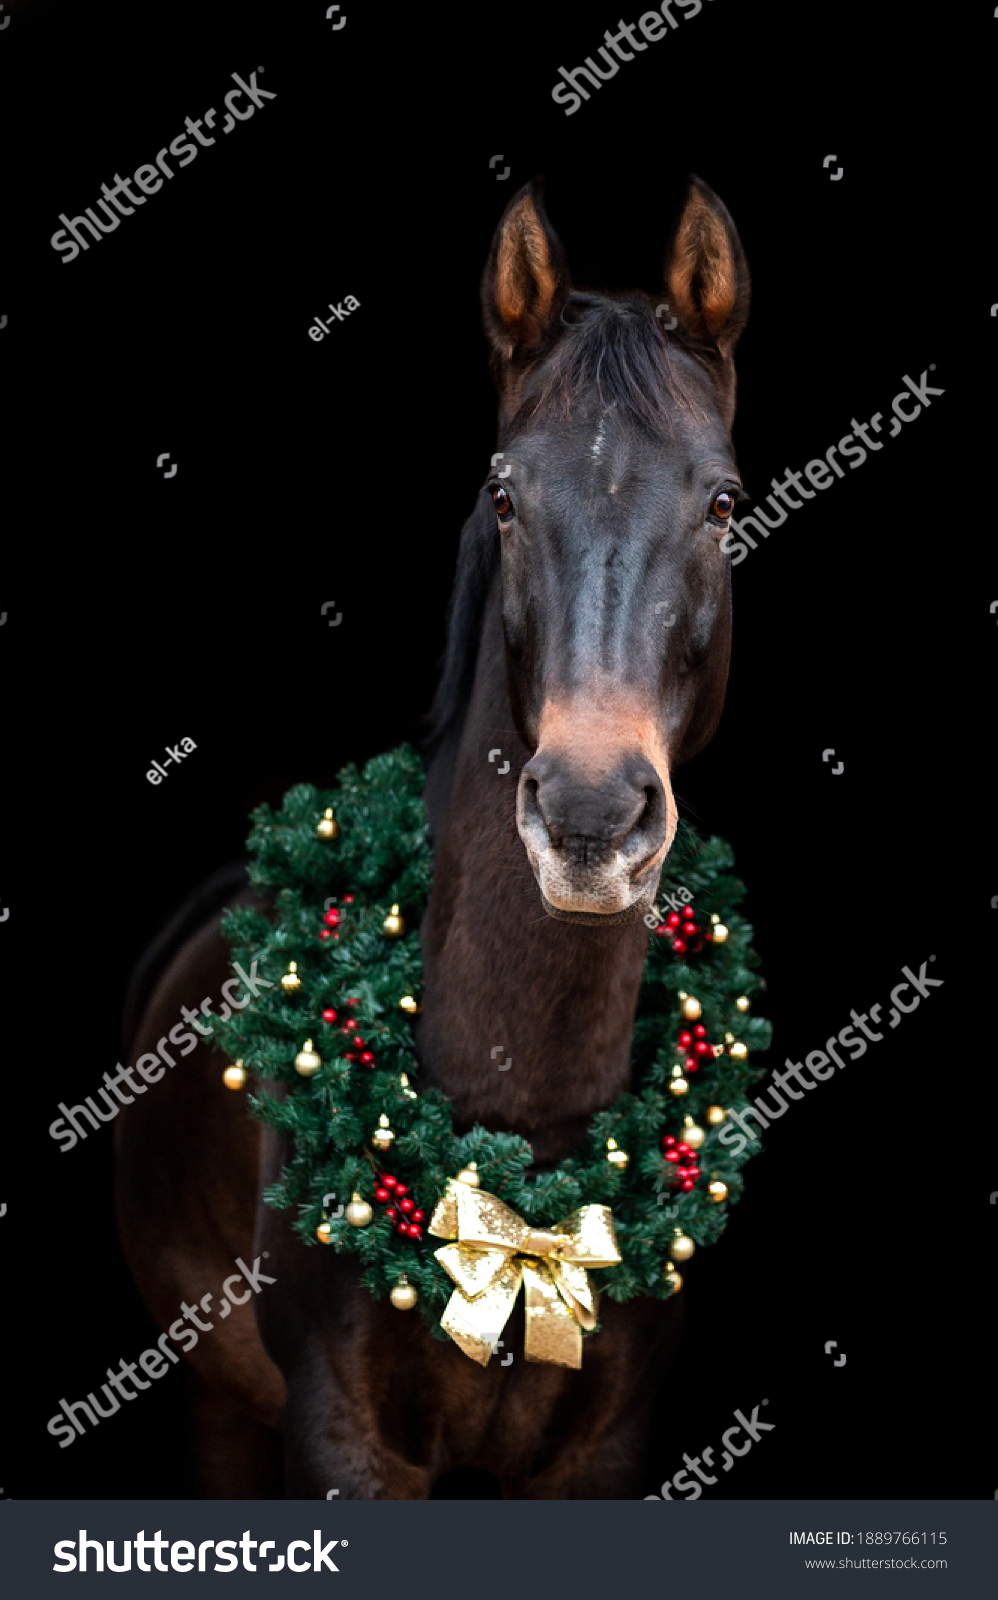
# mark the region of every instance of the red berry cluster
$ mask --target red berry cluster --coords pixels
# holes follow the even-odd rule
[[[705,933],[700,925],[695,920],[694,907],[690,904],[684,908],[683,913],[670,912],[665,921],[657,926],[655,930],[657,936],[668,937],[671,941],[674,952],[679,955],[700,953],[703,947],[703,939],[710,941],[711,935],[709,931]]]
[[[352,1063],[359,1063],[367,1067],[374,1068],[376,1064],[374,1055],[367,1047],[366,1041],[357,1033],[358,1023],[354,1017],[349,1017],[341,1028],[341,1032],[350,1044],[351,1049],[345,1053],[345,1058]],[[337,1013],[334,1008],[326,1008],[322,1013],[324,1021],[331,1024],[337,1021]],[[356,997],[350,997],[346,1003],[348,1007],[355,1008],[360,1003]]]
[[[325,913],[324,920],[327,926],[321,930],[319,936],[321,941],[326,941],[331,938],[338,940],[340,934],[334,930],[339,926],[341,914],[337,907],[332,907]],[[344,905],[353,904],[353,895],[344,895]]]
[[[683,1065],[686,1072],[696,1072],[702,1062],[714,1059],[714,1051],[706,1036],[706,1027],[698,1022],[691,1033],[689,1029],[683,1029],[678,1036],[677,1049],[685,1057]]]
[[[675,1166],[675,1176],[671,1183],[672,1188],[681,1187],[683,1192],[691,1191],[700,1175],[700,1169],[696,1164],[697,1158],[695,1153],[687,1143],[678,1140],[673,1136],[664,1136],[662,1141],[665,1151],[665,1160]]]
[[[417,1240],[421,1239],[424,1212],[418,1208],[406,1185],[389,1174],[379,1174],[374,1192],[376,1201],[387,1208],[384,1214],[401,1235]]]

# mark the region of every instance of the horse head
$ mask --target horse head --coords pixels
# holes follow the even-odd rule
[[[747,321],[750,277],[735,226],[719,197],[694,176],[667,255],[659,294],[604,295],[573,290],[562,245],[549,224],[537,179],[512,198],[498,226],[482,282],[483,314],[499,396],[499,459],[487,477],[501,545],[502,616],[508,688],[516,729],[531,753],[518,781],[517,824],[548,915],[569,921],[602,924],[636,922],[652,905],[678,822],[670,771],[702,749],[715,732],[723,706],[730,656],[730,564],[720,545],[742,490],[730,434],[735,404],[734,346]]]

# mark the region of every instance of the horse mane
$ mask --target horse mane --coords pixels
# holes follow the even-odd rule
[[[462,720],[471,693],[487,595],[500,558],[499,536],[492,500],[483,487],[461,534],[454,585],[447,612],[447,642],[441,666],[441,674],[431,708],[423,722],[426,730],[421,746],[425,759],[430,760],[439,752],[447,737]]]

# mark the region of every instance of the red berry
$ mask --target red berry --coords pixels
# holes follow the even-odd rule
[[[694,1183],[692,1179],[687,1178],[682,1183],[681,1187],[684,1192],[689,1192],[694,1187]]]
[[[666,926],[670,928],[675,928],[679,926],[682,920],[680,915],[675,912],[671,912],[666,919]]]
[[[682,933],[685,939],[691,939],[697,934],[697,927],[692,923],[684,923],[682,927]]]
[[[397,1230],[400,1235],[408,1236],[409,1229],[409,1225],[407,1220],[404,1218],[397,1223]]]
[[[320,933],[320,940],[324,941],[329,939],[331,936],[329,929],[323,929]]]
[[[678,1040],[679,1049],[688,1050],[693,1045],[693,1037],[688,1030],[683,1030],[680,1034]]]
[[[395,1186],[395,1191],[398,1197],[401,1197],[409,1193],[407,1185],[401,1182],[397,1182]]]
[[[688,1169],[687,1176],[695,1182],[700,1177],[700,1169],[695,1166]]]
[[[713,1050],[710,1044],[703,1040],[699,1040],[695,1047],[696,1055],[701,1058],[713,1058]]]
[[[685,1070],[697,1071],[698,1063],[695,1057],[691,1056],[685,1059],[684,1064]]]
[[[408,1196],[399,1200],[399,1209],[407,1215],[415,1209],[413,1200]]]
[[[397,1179],[392,1175],[386,1174],[382,1177],[382,1181],[385,1187],[391,1190],[395,1190],[397,1186]]]
[[[363,1051],[360,1056],[360,1062],[367,1067],[373,1067],[375,1064],[374,1054],[369,1051]]]
[[[347,1000],[347,1004],[352,1007],[359,1005],[359,1001],[356,997],[352,997]]]
[[[670,1149],[666,1151],[665,1158],[668,1161],[672,1163],[678,1163],[680,1159],[678,1152],[674,1150]]]
[[[706,1039],[706,1027],[701,1023],[697,1023],[694,1029],[694,1036],[698,1039]]]
[[[424,1212],[420,1209],[415,1209],[411,1214],[410,1223],[419,1224],[424,1220]]]
[[[391,1223],[396,1223],[398,1214],[394,1207],[390,1207],[386,1210],[385,1214]]]
[[[675,1146],[677,1142],[675,1136],[668,1135],[664,1137],[663,1144],[667,1147]]]
[[[672,947],[675,953],[680,954],[684,954],[686,950],[686,946],[685,941],[679,938],[677,938],[672,941]]]
[[[680,1141],[677,1148],[680,1154],[684,1156],[687,1156],[691,1154],[691,1147],[685,1141]]]
[[[356,1052],[346,1052],[345,1059],[349,1062],[356,1063],[358,1059]]]
[[[337,1019],[337,1012],[332,1008],[326,1008],[323,1012],[323,1020],[328,1023],[334,1023]]]
[[[352,1041],[354,1046],[359,1049],[362,1050],[366,1049],[366,1041],[361,1038],[360,1035],[355,1033]]]
[[[354,896],[350,894],[344,895],[344,903],[348,904],[353,903]]]
[[[655,932],[656,936],[666,936],[672,932],[665,923],[661,923],[655,927]]]
[[[340,914],[337,908],[332,908],[326,912],[324,920],[330,928],[336,927],[340,919]]]
[[[389,1198],[389,1190],[380,1186],[375,1188],[375,1199],[380,1204],[385,1204]]]
[[[415,1240],[419,1240],[422,1236],[422,1231],[421,1227],[415,1224],[410,1224],[408,1229],[409,1237]]]

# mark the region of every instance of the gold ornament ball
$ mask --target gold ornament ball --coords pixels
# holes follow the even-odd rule
[[[666,1264],[663,1274],[664,1280],[671,1290],[672,1294],[678,1293],[682,1288],[683,1284],[683,1279],[680,1273],[675,1270],[673,1263],[669,1260]]]
[[[404,920],[399,913],[399,906],[397,903],[392,905],[390,913],[383,921],[383,931],[388,938],[397,938],[404,934],[405,930]]]
[[[287,973],[281,977],[281,985],[286,994],[295,994],[302,986],[301,979],[297,972],[297,965],[295,961],[290,961]]]
[[[408,1015],[414,1016],[420,1013],[422,1009],[420,1002],[411,994],[407,994],[400,999],[398,1003],[400,1009]]]
[[[312,1039],[307,1039],[302,1050],[296,1055],[294,1063],[296,1071],[304,1077],[309,1077],[315,1074],[322,1065],[321,1058],[313,1049]]]
[[[710,1127],[716,1127],[721,1125],[726,1119],[727,1113],[725,1109],[717,1105],[712,1105],[707,1108],[706,1119]]]
[[[327,1245],[332,1243],[332,1230],[331,1225],[328,1220],[324,1220],[316,1229],[316,1235],[320,1242]]]
[[[708,1185],[708,1193],[712,1202],[718,1204],[723,1202],[728,1197],[728,1190],[727,1185],[717,1179]]]
[[[742,1063],[747,1061],[749,1052],[745,1044],[739,1041],[737,1041],[731,1044],[729,1052],[731,1058]]]
[[[480,1186],[480,1179],[477,1168],[477,1163],[471,1161],[467,1166],[461,1169],[456,1176],[457,1180],[466,1184],[471,1187],[476,1188]]]
[[[741,1013],[746,1013],[750,1008],[750,1002],[749,998],[745,996],[740,996],[736,1002],[736,1008]]]
[[[373,1216],[373,1209],[358,1192],[354,1192],[350,1201],[345,1210],[346,1221],[352,1226],[358,1228],[365,1228],[371,1223]]]
[[[607,1161],[613,1166],[621,1170],[625,1169],[630,1161],[629,1153],[619,1148],[615,1140],[611,1138],[607,1142]]]
[[[400,1075],[399,1083],[403,1093],[407,1098],[417,1098],[417,1092],[411,1088],[407,1074],[403,1072]]]
[[[243,1088],[246,1082],[246,1074],[241,1058],[226,1069],[223,1074],[223,1081],[226,1087],[232,1090],[239,1090]]]
[[[688,1082],[684,1077],[681,1076],[672,1078],[669,1084],[669,1088],[673,1095],[678,1097],[684,1095],[688,1092],[689,1086]]]
[[[694,1021],[700,1018],[702,1010],[699,1000],[692,996],[687,995],[684,999],[682,1008],[684,1018],[690,1021]]]
[[[684,1123],[683,1139],[694,1151],[702,1146],[705,1136],[705,1130],[696,1125],[691,1117],[686,1116]]]
[[[398,1283],[392,1289],[390,1293],[391,1302],[396,1309],[406,1311],[413,1308],[417,1302],[417,1292],[407,1281],[403,1275]]]
[[[675,1259],[681,1262],[685,1262],[693,1256],[695,1249],[694,1241],[684,1234],[678,1229],[671,1246],[671,1252]]]
[[[318,837],[323,840],[330,841],[334,840],[338,837],[340,830],[331,808],[326,808],[323,817],[318,824],[316,831]]]
[[[712,928],[712,939],[715,944],[720,944],[726,942],[729,934],[729,930],[724,924],[717,922]]]

